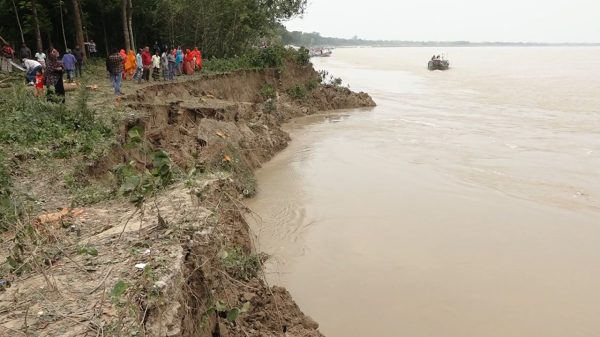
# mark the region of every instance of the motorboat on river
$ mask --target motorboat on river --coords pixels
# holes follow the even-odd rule
[[[432,71],[435,70],[448,70],[450,65],[449,61],[443,56],[438,55],[436,56],[434,55],[431,59],[428,64],[428,69]]]

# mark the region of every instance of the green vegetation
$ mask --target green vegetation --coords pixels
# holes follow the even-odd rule
[[[6,167],[5,159],[1,151],[0,153],[0,232],[6,230],[11,223],[15,220],[15,208],[11,189],[12,187],[11,179]]]
[[[287,90],[288,95],[292,98],[296,100],[300,100],[305,98],[307,95],[307,88],[304,86],[300,85],[296,85]]]
[[[19,47],[22,35],[32,50],[36,47],[47,49],[46,41],[51,40],[53,45],[64,51],[66,47],[72,48],[77,44],[81,46],[85,39],[95,40],[100,54],[104,56],[106,49],[117,48],[133,49],[145,45],[152,45],[155,41],[172,46],[181,45],[187,48],[200,47],[206,56],[231,58],[241,54],[255,46],[280,39],[274,31],[280,22],[302,14],[307,4],[307,0],[271,0],[267,1],[245,0],[157,0],[147,1],[113,0],[94,1],[84,0],[60,1],[16,1],[18,16],[23,28],[21,34],[13,7],[13,0],[0,0],[0,36]],[[63,42],[63,31],[59,28],[64,25],[66,41]]]
[[[118,191],[119,195],[129,197],[130,201],[135,204],[139,209],[148,196],[155,196],[157,191],[170,184],[173,180],[173,165],[169,156],[164,150],[154,150],[147,142],[144,136],[144,130],[140,127],[135,127],[128,131],[129,142],[128,146],[140,152],[144,162],[139,163],[135,161],[131,161],[125,164],[118,165],[114,170],[120,187]]]
[[[227,249],[222,251],[220,255],[222,265],[229,275],[238,280],[247,281],[255,277],[260,269],[261,262],[259,256],[255,254],[246,254],[238,247]]]
[[[269,84],[265,84],[261,89],[260,94],[263,99],[274,99],[277,97],[277,93],[275,88],[271,85]]]
[[[88,91],[84,89],[79,90],[75,104],[71,107],[63,104],[57,104],[49,102],[42,98],[36,98],[22,86],[17,86],[13,91],[4,91],[0,99],[0,142],[8,155],[8,148],[17,156],[29,158],[34,158],[47,156],[61,158],[65,158],[78,154],[89,156],[102,149],[101,145],[114,136],[113,128],[107,123],[96,118],[95,113],[88,107],[87,102],[89,95]]]
[[[258,49],[254,48],[245,51],[242,56],[237,56],[226,58],[213,58],[205,60],[203,64],[203,71],[208,72],[228,72],[243,69],[253,69],[276,68],[280,68],[284,66],[286,60],[292,60],[296,62],[304,62],[304,54],[298,51],[291,49],[287,49],[280,45],[274,45],[272,46]]]

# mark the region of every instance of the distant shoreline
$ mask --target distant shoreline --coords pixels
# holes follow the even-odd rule
[[[598,44],[515,44],[506,43],[504,44],[500,43],[496,44],[492,43],[482,43],[460,44],[409,44],[387,45],[346,45],[330,46],[336,48],[397,48],[420,47],[489,47],[521,47],[525,48],[538,47],[600,47],[600,43]]]
[[[321,36],[319,33],[308,33],[296,31],[291,32],[286,30],[281,33],[284,44],[311,47],[600,47],[600,42],[591,43],[579,42],[559,42],[555,43],[533,42],[483,42],[457,41],[414,41],[392,40],[371,40],[361,39],[357,37],[350,39]]]

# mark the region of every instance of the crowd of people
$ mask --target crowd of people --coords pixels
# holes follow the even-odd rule
[[[123,49],[119,51],[115,49],[112,52],[106,59],[106,68],[109,74],[116,95],[122,95],[121,89],[122,81],[127,80],[136,81],[139,85],[142,81],[149,82],[151,76],[153,81],[160,81],[158,80],[170,81],[174,80],[176,76],[184,75],[193,75],[195,71],[202,71],[202,53],[197,47],[192,50],[188,49],[184,52],[181,47],[171,49],[166,46],[160,47],[156,42],[151,53],[150,47],[140,48],[136,55],[132,49],[127,52]]]
[[[171,49],[155,43],[151,51],[150,47],[140,48],[136,54],[132,49],[128,52],[122,49],[119,51],[115,49],[106,59],[106,67],[116,95],[122,95],[121,86],[123,80],[135,81],[139,83],[159,80],[170,81],[181,75],[193,75],[195,71],[202,71],[202,53],[197,47],[192,50],[188,49],[184,50],[180,47]],[[24,43],[19,51],[18,57],[25,72],[25,78],[27,85],[34,86],[36,95],[42,95],[46,90],[48,94],[52,93],[58,96],[60,101],[64,101],[65,92],[63,78],[65,73],[69,83],[74,82],[76,77],[81,77],[84,65],[84,52],[77,45],[73,50],[67,49],[61,58],[59,51],[55,48],[51,48],[47,54],[40,49],[34,54]],[[15,52],[9,44],[4,43],[1,53],[1,71],[10,73],[16,64],[12,61],[16,58]],[[94,41],[85,44],[91,55],[96,53]]]

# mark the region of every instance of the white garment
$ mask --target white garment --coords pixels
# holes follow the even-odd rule
[[[37,61],[29,59],[25,59],[23,62],[23,64],[27,72],[29,72],[36,68],[37,67],[39,67],[43,66]]]
[[[152,56],[152,64],[153,68],[160,68],[161,59],[160,56],[156,55]]]
[[[43,63],[41,62],[45,62],[46,56],[46,54],[42,52],[39,52],[35,54],[35,56],[38,62]]]

